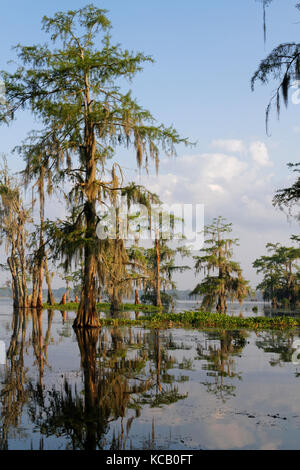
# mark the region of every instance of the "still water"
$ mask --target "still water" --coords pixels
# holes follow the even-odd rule
[[[165,450],[232,449],[300,449],[300,365],[296,350],[300,335],[299,331],[288,332],[206,331],[176,329],[156,330],[128,327],[103,328],[99,331],[80,332],[76,334],[72,328],[74,312],[45,311],[41,314],[14,315],[8,302],[1,300],[0,305],[0,340],[5,343],[6,363],[0,366],[0,449],[161,449]]]

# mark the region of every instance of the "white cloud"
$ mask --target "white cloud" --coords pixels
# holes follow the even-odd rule
[[[268,150],[265,143],[260,141],[253,141],[248,147],[242,140],[230,139],[220,140],[213,140],[211,146],[217,148],[228,153],[236,153],[245,155],[250,152],[251,157],[258,165],[263,166],[272,166],[273,164],[269,158]]]
[[[200,156],[202,160],[202,174],[204,178],[213,182],[219,179],[228,182],[237,177],[246,170],[248,166],[247,163],[240,161],[237,157],[229,156],[225,154],[205,154]]]
[[[159,194],[163,202],[170,204],[174,203],[191,204],[205,204],[205,220],[222,214],[231,221],[250,228],[263,224],[270,228],[277,224],[279,220],[285,223],[285,217],[282,213],[276,212],[272,204],[272,200],[275,190],[272,184],[272,176],[267,169],[260,167],[249,157],[247,162],[235,156],[216,153],[183,156],[173,160],[164,161],[163,173],[143,178],[141,182],[150,190]]]
[[[208,187],[213,191],[221,193],[224,193],[224,188],[223,190],[222,186],[215,184],[209,184]]]
[[[296,222],[291,226],[288,222],[285,214],[274,208],[272,201],[276,190],[280,187],[284,187],[290,184],[285,178],[279,185],[275,181],[276,168],[270,172],[271,163],[267,148],[264,143],[256,141],[245,147],[247,151],[242,155],[233,156],[225,153],[208,153],[183,156],[163,161],[158,176],[143,177],[141,183],[145,185],[148,189],[158,193],[162,201],[168,204],[204,204],[205,210],[205,224],[210,223],[213,218],[221,215],[233,224],[233,236],[240,239],[240,246],[234,250],[245,271],[245,275],[254,285],[258,284],[256,274],[252,267],[254,259],[264,254],[265,244],[269,241],[273,242],[290,243],[289,236],[297,230]],[[187,280],[191,278],[191,274],[182,275]]]
[[[212,146],[227,152],[234,153],[244,153],[246,149],[242,140],[228,139],[226,140],[215,140],[212,142]]]
[[[252,158],[254,162],[261,166],[273,166],[273,163],[270,161],[267,147],[266,146],[263,142],[257,141],[250,144],[250,153]]]

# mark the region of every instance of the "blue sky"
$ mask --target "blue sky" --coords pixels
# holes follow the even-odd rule
[[[184,136],[197,143],[195,148],[178,147],[178,160],[166,161],[162,158],[159,183],[151,176],[141,180],[159,191],[165,202],[204,203],[207,224],[214,216],[222,215],[234,224],[234,235],[240,238],[240,246],[236,252],[249,279],[255,286],[256,280],[251,264],[254,258],[263,254],[265,244],[269,241],[287,243],[290,235],[297,232],[298,226],[287,222],[286,217],[272,207],[271,199],[276,189],[289,185],[294,180],[285,164],[299,161],[300,107],[292,104],[287,111],[283,107],[280,121],[271,117],[271,138],[265,134],[265,108],[274,86],[263,87],[258,85],[254,94],[250,88],[250,80],[261,59],[281,42],[298,41],[300,14],[295,8],[296,0],[275,0],[267,10],[267,44],[263,42],[262,5],[254,0],[187,0],[154,0],[147,2],[132,0],[93,1],[96,6],[107,9],[113,28],[112,32],[113,40],[132,50],[138,50],[153,56],[155,63],[146,65],[144,71],[129,85],[140,104],[149,109],[159,122],[173,125]],[[40,22],[43,15],[51,16],[56,11],[82,7],[89,2],[79,0],[55,1],[12,0],[1,4],[0,69],[12,69],[14,65],[6,63],[16,57],[10,46],[20,43],[24,45],[47,41],[47,36],[40,30]],[[9,128],[0,128],[1,152],[7,153],[25,137],[27,132],[38,125],[25,113]],[[119,156],[121,163],[128,168],[128,178],[136,177],[134,156],[120,151]],[[18,157],[9,155],[11,169],[18,170],[23,166]],[[180,287],[187,288],[196,281],[189,273],[183,277]],[[49,217],[56,212],[55,203],[49,206]]]

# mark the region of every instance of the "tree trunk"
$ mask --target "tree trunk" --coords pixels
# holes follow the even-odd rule
[[[54,303],[52,303],[51,297],[48,289],[47,302],[47,304],[50,305],[54,305]]]
[[[35,266],[34,264],[32,275],[32,296],[30,308],[36,308],[37,306],[38,289],[37,270],[36,264]]]
[[[96,203],[98,191],[96,183],[96,164],[95,160],[96,152],[96,145],[95,132],[92,124],[89,120],[87,115],[85,125],[85,134],[84,138],[85,144],[85,155],[86,177],[84,187],[85,195],[87,199],[84,206],[84,211],[86,223],[86,231],[85,235],[86,241],[84,249],[84,267],[83,286],[81,298],[76,318],[73,325],[74,328],[100,328],[101,324],[96,307],[96,298],[97,294],[96,279],[96,250],[97,236],[96,232],[97,224]],[[86,88],[85,92],[86,96],[87,112],[91,111],[91,102],[89,92],[89,83],[87,75],[85,78],[86,84]]]
[[[21,276],[19,272],[19,267],[15,257],[9,257],[7,260],[10,270],[12,278],[12,283],[13,305],[14,309],[23,309],[28,307],[27,298],[27,291],[26,286],[23,285],[23,277],[21,272]]]
[[[220,283],[220,289],[218,298],[217,311],[222,314],[226,312],[227,311],[226,292],[226,272],[224,272],[224,269],[220,261],[220,253],[219,255],[219,275],[218,275]]]
[[[278,304],[277,306],[277,300],[274,296],[272,299],[272,308],[277,308]]]
[[[157,237],[155,240],[156,265],[155,281],[156,301],[156,306],[160,307],[162,306],[160,290],[160,259],[159,244],[159,240]]]
[[[47,261],[47,257],[45,257],[44,264],[45,273],[46,281],[48,288],[48,298],[47,303],[50,305],[54,305],[55,303],[55,301],[51,285],[51,280],[48,268]]]
[[[140,301],[139,296],[138,289],[135,289],[135,305],[140,305]]]
[[[85,248],[85,259],[84,282],[83,289],[76,318],[73,325],[76,328],[82,328],[86,327],[90,328],[101,327],[101,325],[96,307],[96,299],[95,276],[96,271],[95,260],[95,256],[87,245]]]
[[[38,277],[38,290],[37,301],[36,305],[37,309],[42,309],[43,303],[43,294],[42,290],[43,282],[43,259],[39,260]]]
[[[22,225],[20,231],[20,239],[18,244],[19,246],[19,252],[21,271],[22,296],[22,308],[28,308],[28,295],[27,284],[26,273],[27,269],[26,262],[26,238],[24,225]]]
[[[113,292],[111,300],[110,311],[112,314],[116,312],[119,312],[121,309],[120,303],[118,299],[116,294],[116,290],[114,286],[113,288]]]
[[[65,305],[66,303],[66,293],[64,293],[61,300],[60,305]]]
[[[66,281],[66,300],[69,304],[70,294],[69,283],[70,282]]]
[[[223,294],[222,293],[219,297],[217,307],[217,311],[220,313],[226,313],[227,309],[226,296]]]
[[[101,325],[96,307],[96,297],[97,293],[96,284],[96,262],[94,250],[92,244],[96,242],[96,218],[95,205],[87,202],[85,206],[85,211],[87,223],[87,237],[92,238],[91,244],[86,244],[84,252],[84,265],[83,288],[78,310],[76,318],[73,325],[76,328],[81,328],[86,327],[90,328],[101,327]]]
[[[43,283],[44,261],[45,257],[44,242],[43,238],[44,222],[44,183],[45,169],[42,165],[40,168],[40,173],[38,181],[39,194],[40,202],[40,238],[38,256],[37,266],[38,272],[38,288],[37,305],[36,303],[38,309],[42,309],[43,303],[43,290],[42,292]]]

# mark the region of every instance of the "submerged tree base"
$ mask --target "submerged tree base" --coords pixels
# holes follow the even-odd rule
[[[78,307],[77,315],[74,321],[73,326],[75,329],[86,328],[90,329],[93,328],[101,328],[101,324],[98,312],[95,306],[93,307],[95,308],[88,309],[85,305],[79,304],[79,309]]]
[[[97,324],[84,324],[86,325],[77,324],[75,321],[73,324],[73,329],[76,330],[93,329],[100,329],[102,326],[100,322]]]
[[[94,317],[94,315],[90,315],[88,319],[84,319],[81,317],[76,317],[76,318],[73,324],[73,328],[76,329],[83,329],[85,328],[90,329],[94,329],[101,328],[102,326],[101,322],[98,316],[97,311]]]

